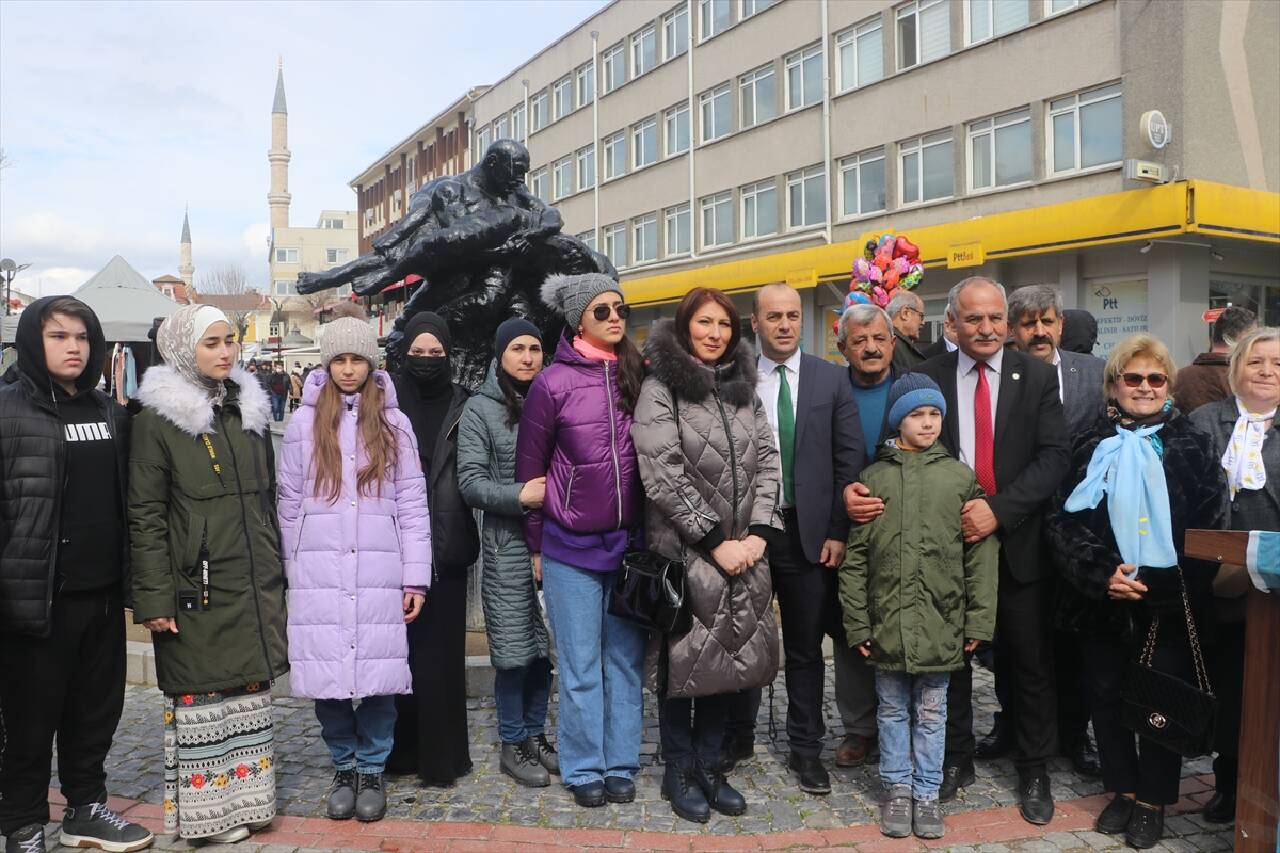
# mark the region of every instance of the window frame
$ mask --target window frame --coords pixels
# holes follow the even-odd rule
[[[552,121],[559,121],[575,111],[574,100],[574,74],[568,74],[556,81],[551,87],[552,95]]]
[[[823,61],[822,42],[818,42],[806,46],[787,55],[784,59],[784,83],[785,93],[784,98],[785,112],[790,113],[813,106],[822,100]],[[804,63],[816,59],[819,67],[818,90],[813,100],[793,104],[792,97],[791,72],[793,68],[798,68],[801,88],[804,89]]]
[[[551,165],[552,181],[552,190],[553,202],[575,194],[575,173],[576,161],[575,156],[571,154],[554,161]],[[562,170],[568,175],[564,187],[560,187]]]
[[[594,188],[596,184],[596,146],[594,142],[576,151],[574,156],[575,164],[575,180],[579,191]],[[590,165],[590,180],[585,180],[583,169],[583,163]]]
[[[545,165],[536,170],[531,171],[528,176],[528,188],[530,193],[546,204],[550,199],[550,187],[548,170]],[[540,193],[537,188],[539,184],[543,185],[544,192]]]
[[[632,218],[631,223],[631,235],[633,243],[633,255],[635,264],[650,263],[657,261],[660,256],[660,250],[658,224],[658,214],[654,211]],[[640,253],[642,244],[641,228],[653,227],[653,256],[641,257]]]
[[[743,130],[761,125],[778,117],[779,113],[778,108],[777,78],[775,64],[771,62],[744,73],[738,79],[739,101],[739,124]],[[768,78],[773,78],[774,88],[774,96],[770,115],[762,119],[756,117],[759,111],[756,96],[758,82]],[[747,122],[747,112],[745,108],[745,92],[749,86],[751,91],[751,122]]]
[[[732,135],[734,131],[733,126],[732,82],[726,81],[699,94],[699,112],[700,116],[699,129],[699,144],[704,145],[714,142]],[[715,109],[715,101],[722,97],[729,112],[727,129],[723,134],[716,136],[708,136],[708,128],[714,129],[715,121],[707,122],[705,109],[709,104],[712,108],[713,119],[718,113]]]
[[[550,124],[550,118],[548,90],[544,88],[529,98],[530,114],[530,134],[540,131]],[[540,114],[542,118],[542,122],[537,121]]]
[[[733,15],[733,5],[731,0],[699,0],[698,7],[699,11],[698,20],[698,43],[701,44],[721,34],[734,26]],[[722,8],[726,9],[725,22],[722,28],[718,29],[706,25],[709,23],[714,25],[716,4],[723,4]]]
[[[487,124],[476,130],[476,144],[478,157],[483,157],[485,152],[492,143],[491,134],[491,125]]]
[[[1031,136],[1031,112],[1029,105],[1024,107],[989,116],[965,123],[966,147],[965,153],[966,189],[967,193],[983,193],[1013,187],[1029,185],[1035,181],[1033,142]],[[996,148],[997,130],[1023,124],[1028,128],[1028,160],[1031,166],[1030,174],[1025,179],[1008,183],[1000,183],[996,171],[998,156]],[[975,185],[974,152],[974,144],[977,137],[990,136],[988,167],[990,171],[991,183],[988,187]]]
[[[627,73],[625,47],[624,41],[620,41],[602,51],[600,63],[601,67],[600,96],[609,94],[615,91],[627,82]],[[617,80],[611,81],[611,70],[614,66],[614,59],[619,60],[620,69]]]
[[[835,61],[837,81],[837,94],[854,90],[884,79],[884,45],[883,20],[878,16],[850,27],[836,34],[835,41]],[[859,79],[852,83],[845,80],[841,55],[842,48],[849,47],[853,52],[852,67],[856,78],[858,73],[860,53],[859,37],[878,31],[880,37],[881,59],[879,74],[874,80],[863,81]]]
[[[326,263],[331,264],[338,264],[345,263],[349,257],[349,250],[343,246],[336,248],[326,248]],[[332,254],[332,259],[329,258]]]
[[[512,138],[523,143],[527,140],[527,116],[524,104],[522,103],[514,107],[510,112],[510,118],[512,130]]]
[[[778,4],[781,0],[739,0],[738,9],[738,21],[741,22],[767,11]],[[749,2],[751,5],[751,12],[747,11]],[[760,6],[761,2],[765,5]]]
[[[914,207],[956,198],[956,185],[954,167],[954,129],[947,128],[919,135],[897,143],[897,161],[896,168],[897,176],[898,208]],[[948,143],[952,144],[951,173],[952,190],[949,194],[933,198],[925,198],[923,161],[925,149],[940,146]],[[912,154],[917,155],[916,177],[919,190],[919,198],[913,201],[906,201],[904,189],[905,179],[905,158]]]
[[[886,146],[878,146],[845,156],[838,161],[838,192],[839,220],[852,220],[886,212],[888,204],[887,183],[888,179]],[[884,184],[882,191],[886,201],[882,207],[872,210],[863,210],[861,206],[862,194],[862,171],[864,166],[879,161],[884,175]],[[846,206],[845,177],[846,173],[857,170],[857,189],[855,194],[858,201],[858,211],[849,213]]]
[[[1123,81],[1116,81],[1100,86],[1095,86],[1084,90],[1047,99],[1045,106],[1046,177],[1054,178],[1068,175],[1083,174],[1111,169],[1123,164],[1124,155],[1123,140]],[[1120,159],[1087,166],[1082,165],[1083,146],[1080,113],[1081,107],[1103,102],[1117,98],[1121,100],[1122,114],[1119,129],[1121,144]],[[1059,172],[1055,167],[1055,145],[1053,121],[1055,117],[1069,113],[1073,115],[1074,147],[1074,167]],[[1072,98],[1071,108],[1053,108],[1052,103]],[[1084,97],[1111,90],[1115,90],[1102,96],[1081,101]]]
[[[685,100],[663,111],[663,143],[664,159],[682,155],[691,150],[693,141],[692,126],[692,115],[689,102]],[[677,131],[680,113],[685,115],[686,133],[687,137],[683,148],[676,149],[672,147],[673,132],[673,122]]]
[[[1053,8],[1055,0],[1044,0],[1042,19],[1046,19],[1077,10],[1084,6],[1090,0],[1066,0],[1070,5],[1056,11]]]
[[[602,171],[602,182],[607,182],[621,177],[627,174],[627,165],[628,161],[626,148],[627,140],[627,130],[621,129],[605,137],[602,142],[602,160],[604,167]],[[614,159],[611,150],[611,146],[621,146],[622,171],[614,175],[609,172]]]
[[[733,190],[726,190],[699,198],[700,222],[701,226],[700,231],[701,244],[704,249],[712,249],[734,244],[735,224],[733,220],[733,211],[734,195]],[[707,241],[707,214],[710,209],[712,214],[711,219],[714,226],[716,209],[723,204],[728,204],[730,220],[725,239],[712,242]],[[721,236],[718,228],[715,228],[717,239]]]
[[[784,185],[785,189],[784,214],[786,226],[786,231],[790,232],[813,228],[826,222],[826,214],[814,222],[802,222],[793,226],[792,217],[791,190],[793,186],[801,186],[800,196],[803,203],[805,197],[804,184],[808,181],[814,179],[826,180],[825,164],[819,163],[789,173],[785,176]],[[826,199],[826,187],[823,191],[824,207]]]
[[[894,13],[895,31],[894,35],[895,55],[895,69],[900,72],[919,67],[951,55],[951,41],[949,9],[947,19],[947,48],[945,53],[940,56],[928,59],[923,58],[921,49],[923,33],[920,24],[923,12],[937,5],[946,3],[948,0],[908,0],[910,1],[895,8]],[[900,22],[909,15],[916,15],[914,44],[915,60],[911,65],[903,65],[903,42]]]
[[[964,42],[966,46],[981,44],[1027,27],[1030,23],[1030,0],[1018,0],[1022,5],[1026,18],[1018,25],[1001,32],[996,32],[996,4],[999,0],[964,0],[963,5],[962,17],[964,28]],[[972,32],[973,22],[973,8],[974,4],[981,4],[987,7],[987,33],[980,37],[975,37]]]
[[[595,97],[595,85],[593,64],[589,63],[576,69],[573,74],[574,84],[574,96],[576,108],[581,108],[591,103]]]
[[[614,264],[615,268],[622,269],[629,266],[629,258],[627,241],[628,229],[626,222],[619,222],[606,225],[601,229],[602,241],[602,253]],[[615,252],[610,250],[610,242],[612,241],[616,244],[619,236],[621,240],[621,259],[614,259]]]
[[[661,62],[657,37],[657,29],[655,24],[651,23],[630,36],[631,79],[636,79],[648,73],[658,66]],[[640,60],[643,54],[643,44],[646,37],[652,38],[652,64],[644,68]]]
[[[667,12],[661,17],[662,29],[662,58],[664,63],[687,53],[690,47],[690,28],[688,7],[682,2],[678,7]],[[683,47],[673,51],[669,36],[673,36],[677,31],[676,22],[680,17],[684,17],[684,42]]]
[[[664,256],[669,258],[691,254],[693,243],[693,228],[691,210],[691,205],[687,202],[663,210],[663,234],[664,238],[663,251]],[[687,247],[679,249],[679,221],[681,216],[685,218]],[[677,230],[674,250],[673,248],[672,230],[673,224]]]
[[[660,158],[657,121],[656,116],[645,117],[630,127],[631,144],[631,171],[637,171],[658,162]],[[653,135],[653,154],[652,159],[642,163],[640,157],[642,152],[641,135],[647,130],[651,130]]]
[[[296,264],[300,263],[300,256],[298,247],[275,247],[275,263],[280,264]],[[281,253],[285,253],[285,257],[281,258]],[[289,253],[292,253],[291,257]]]
[[[778,183],[776,178],[769,178],[739,187],[739,202],[740,234],[743,241],[758,239],[778,234],[780,224],[777,201]],[[766,193],[773,193],[773,205],[774,227],[772,231],[762,232],[759,229],[760,196]],[[749,219],[746,208],[748,201],[752,201],[755,215]],[[756,233],[748,234],[747,229],[748,220],[754,224]]]

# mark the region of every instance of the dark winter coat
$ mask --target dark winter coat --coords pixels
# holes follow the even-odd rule
[[[863,471],[860,481],[885,502],[885,511],[873,521],[852,527],[839,583],[845,633],[851,647],[872,639],[871,662],[880,670],[914,673],[953,671],[964,666],[963,646],[966,639],[991,640],[995,625],[999,541],[994,535],[967,546],[961,534],[960,514],[966,502],[984,495],[972,470],[949,455],[939,441],[926,450],[914,453],[881,443],[875,463]]]
[[[632,431],[646,496],[645,528],[647,547],[671,559],[684,560],[693,619],[687,634],[652,638],[645,672],[651,689],[663,688],[667,697],[708,696],[771,684],[778,667],[778,636],[772,605],[772,584],[767,557],[735,577],[725,575],[705,549],[726,539],[745,539],[751,527],[784,528],[778,507],[781,487],[780,463],[769,422],[756,393],[755,357],[743,342],[726,362],[713,369],[695,360],[677,340],[672,321],[656,323],[644,349],[652,371],[643,383]],[[666,643],[665,683],[659,685],[662,644]]]
[[[1182,412],[1189,414],[1209,403],[1234,397],[1228,383],[1229,354],[1220,352],[1208,352],[1197,355],[1191,364],[1177,372],[1172,395],[1176,404]]]
[[[21,358],[0,378],[0,631],[45,636],[49,633],[61,524],[61,499],[66,476],[66,450],[63,424],[56,411],[59,391],[55,392],[44,366],[42,332],[47,297],[30,305],[20,318],[16,337]],[[121,509],[125,506],[130,421],[125,409],[94,387],[100,375],[94,365],[103,364],[108,348],[97,320],[89,324],[90,353],[85,371],[77,381],[77,393],[91,396],[101,409],[103,421],[108,421],[116,451]],[[121,564],[124,568],[125,598],[128,602],[129,573],[128,540],[125,536]],[[122,513],[120,523],[123,528],[127,521]]]
[[[1262,457],[1267,479],[1263,488],[1258,490],[1241,489],[1227,506],[1226,528],[1234,530],[1280,530],[1280,417],[1274,421],[1263,442]],[[1213,458],[1220,461],[1227,450],[1238,415],[1237,400],[1234,396],[1204,405],[1189,416],[1190,421],[1210,438],[1210,452]]]
[[[1177,574],[1173,569],[1140,568],[1138,577],[1149,589],[1141,602],[1114,601],[1107,596],[1108,582],[1123,561],[1118,551],[1108,516],[1106,496],[1094,508],[1069,513],[1063,509],[1066,499],[1085,476],[1097,444],[1116,433],[1115,424],[1104,416],[1092,428],[1076,437],[1070,472],[1060,489],[1044,525],[1047,544],[1062,580],[1056,620],[1063,629],[1108,636],[1129,637],[1136,625],[1147,625],[1152,614],[1169,613],[1171,624],[1181,624],[1183,609]],[[1162,460],[1169,497],[1173,542],[1186,583],[1192,609],[1200,623],[1212,596],[1211,587],[1218,564],[1185,557],[1185,536],[1187,528],[1221,529],[1225,524],[1227,484],[1218,457],[1213,454],[1208,437],[1177,411],[1158,433],[1164,445]]]
[[[148,369],[138,393],[144,409],[134,420],[130,465],[129,502],[135,621],[176,616],[179,633],[153,633],[158,685],[167,694],[215,691],[272,681],[288,671],[284,579],[275,514],[275,472],[269,434],[270,406],[267,394],[251,374],[237,367],[232,370],[223,404],[216,407],[206,393],[165,365]],[[200,598],[202,554],[209,562],[209,608],[189,609],[179,605]],[[203,437],[209,438],[220,471],[216,471]]]
[[[497,378],[495,362],[479,391],[468,400],[458,430],[458,484],[465,502],[473,508],[483,511],[481,596],[492,666],[503,670],[525,666],[549,653],[548,635],[539,604],[529,551],[524,540],[522,523],[524,511],[519,498],[524,483],[515,481],[515,454],[518,426],[509,426],[507,405]]]
[[[567,337],[560,338],[554,362],[535,378],[524,404],[517,443],[516,480],[522,482],[546,475],[546,496],[542,509],[524,514],[524,532],[530,552],[542,553],[543,514],[565,529],[580,534],[629,530],[640,521],[641,492],[631,431],[632,415],[623,409],[616,362],[591,361],[577,351]]]

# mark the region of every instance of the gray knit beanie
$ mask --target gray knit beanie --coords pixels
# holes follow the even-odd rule
[[[330,361],[337,356],[347,352],[361,357],[368,361],[372,367],[377,368],[379,359],[377,333],[371,324],[366,321],[352,317],[342,317],[324,326],[320,347],[321,368],[327,369]]]
[[[549,276],[542,285],[541,294],[543,302],[549,307],[563,316],[571,334],[575,334],[588,304],[599,295],[608,292],[615,292],[623,296],[620,284],[608,275],[597,273],[587,273],[576,275],[565,275],[557,274]]]

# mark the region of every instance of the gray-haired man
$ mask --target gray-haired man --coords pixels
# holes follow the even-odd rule
[[[928,357],[916,346],[925,317],[923,300],[912,291],[899,289],[885,309],[890,320],[896,342],[893,355],[893,364],[903,372],[909,371]]]

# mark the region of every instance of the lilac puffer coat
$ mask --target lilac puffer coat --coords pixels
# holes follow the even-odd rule
[[[526,542],[532,554],[542,552],[544,513],[560,527],[581,535],[631,529],[641,522],[642,491],[631,434],[632,416],[622,408],[617,363],[591,360],[579,353],[566,337],[561,337],[554,362],[535,378],[524,403],[518,435],[515,482],[524,482],[545,475],[547,479],[543,510],[527,512],[524,519]]]
[[[411,692],[407,634],[402,607],[405,590],[425,591],[431,579],[431,546],[426,487],[412,426],[398,407],[394,385],[385,371],[375,371],[373,379],[383,391],[385,413],[397,436],[397,467],[373,495],[357,494],[356,478],[366,459],[357,434],[358,394],[346,397],[348,411],[340,419],[339,437],[343,466],[342,488],[336,503],[315,495],[314,438],[316,403],[329,374],[318,368],[305,381],[302,403],[286,429],[278,471],[278,512],[288,584],[288,633],[292,691],[296,697],[342,699]]]

